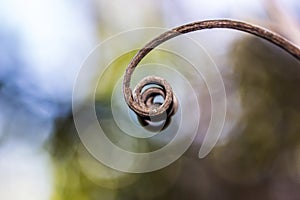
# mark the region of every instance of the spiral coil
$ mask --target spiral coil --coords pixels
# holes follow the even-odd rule
[[[175,28],[164,33],[154,39],[148,43],[133,57],[126,70],[123,82],[123,91],[125,100],[127,104],[138,116],[142,125],[149,125],[150,122],[165,121],[163,128],[166,128],[172,116],[176,113],[178,106],[178,102],[174,93],[171,87],[167,81],[159,77],[153,76],[149,76],[145,78],[137,85],[133,91],[130,88],[130,81],[134,70],[138,64],[149,52],[162,43],[181,34],[183,34],[199,30],[207,29],[220,28],[234,29],[252,34],[269,41],[278,46],[286,51],[298,60],[300,60],[300,49],[289,41],[273,32],[257,26],[243,22],[230,20],[208,20],[188,24]],[[156,103],[153,99],[157,96],[161,96],[165,100],[161,103]],[[147,89],[146,87],[150,85]]]

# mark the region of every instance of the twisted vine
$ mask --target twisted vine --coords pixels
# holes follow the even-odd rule
[[[200,21],[180,26],[165,32],[152,40],[148,43],[133,57],[126,70],[123,81],[123,91],[125,100],[129,107],[141,118],[143,122],[147,124],[151,121],[157,121],[169,119],[177,110],[178,104],[176,97],[171,87],[167,81],[159,77],[153,76],[149,76],[143,79],[135,88],[132,93],[130,86],[131,77],[135,69],[141,60],[152,50],[159,45],[166,41],[179,35],[199,30],[219,28],[234,29],[252,34],[264,39],[278,46],[300,61],[300,48],[281,36],[258,26],[243,22],[230,20],[208,20],[206,21]],[[161,104],[154,101],[156,96],[162,96],[164,100]],[[149,89],[145,87],[149,85]]]

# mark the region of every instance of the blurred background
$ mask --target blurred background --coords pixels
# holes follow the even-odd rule
[[[171,28],[185,23],[207,19],[232,18],[260,25],[279,33],[300,47],[300,1],[296,0],[184,0],[154,0],[150,1],[140,0],[88,0],[84,1],[54,0],[10,0],[0,2],[0,198],[4,200],[63,200],[67,199],[82,200],[102,199],[106,200],[165,199],[300,199],[300,63],[292,57],[277,47],[256,37],[234,31],[224,30],[204,31],[190,34],[191,37],[201,44],[217,65],[222,74],[227,94],[227,114],[224,131],[217,145],[205,159],[198,159],[197,154],[210,119],[210,101],[203,82],[193,87],[199,91],[201,118],[199,133],[194,143],[178,161],[159,171],[143,174],[127,174],[116,171],[102,165],[91,156],[81,143],[74,126],[72,111],[72,92],[74,81],[83,61],[97,44],[115,34],[135,28],[144,27],[158,27]],[[109,121],[113,119],[109,109],[113,83],[104,81],[96,96],[96,110]],[[117,61],[115,65],[124,66],[107,72],[112,81],[118,80],[122,75],[134,52]],[[142,151],[146,148],[159,148],[162,144],[156,139],[150,144],[133,142],[125,143]],[[108,122],[107,129],[112,135],[110,139],[116,142],[120,139],[118,134],[114,135],[115,130]],[[186,77],[194,79],[187,71]],[[183,45],[186,51],[194,51]],[[162,59],[169,59],[162,56],[156,55]]]

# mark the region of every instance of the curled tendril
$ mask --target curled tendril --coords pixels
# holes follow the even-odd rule
[[[181,34],[183,34],[199,30],[207,29],[220,28],[234,29],[252,34],[267,40],[280,47],[286,51],[298,60],[300,60],[300,49],[286,39],[279,35],[263,28],[243,22],[230,20],[208,20],[206,21],[200,21],[180,26],[165,32],[149,42],[133,57],[126,70],[123,81],[123,91],[125,100],[129,107],[141,118],[144,123],[148,124],[148,121],[156,121],[165,120],[167,121],[176,112],[178,105],[176,97],[171,87],[167,81],[159,77],[153,76],[149,76],[145,78],[137,85],[133,91],[130,88],[130,82],[132,74],[138,64],[149,52],[162,43]],[[163,103],[158,103],[154,102],[155,96],[162,96],[164,100]],[[151,85],[149,88],[145,89],[147,85]],[[156,88],[152,85],[158,86]]]

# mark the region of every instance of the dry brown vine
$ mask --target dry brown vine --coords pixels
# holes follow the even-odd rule
[[[298,60],[300,60],[300,48],[281,36],[258,26],[243,22],[230,20],[208,20],[206,21],[201,21],[180,26],[170,30],[160,35],[149,42],[133,57],[126,70],[123,82],[123,91],[125,100],[129,107],[142,119],[146,122],[151,121],[167,120],[166,117],[169,118],[176,112],[178,105],[176,97],[167,81],[159,77],[151,76],[144,78],[136,87],[133,92],[130,88],[130,81],[134,70],[140,61],[153,49],[162,43],[181,34],[183,34],[199,30],[219,28],[233,29],[249,33],[265,39],[282,48]],[[160,104],[153,101],[155,96],[159,95],[164,98],[164,102]],[[159,86],[157,87],[151,87],[144,90],[145,86],[152,84]]]

